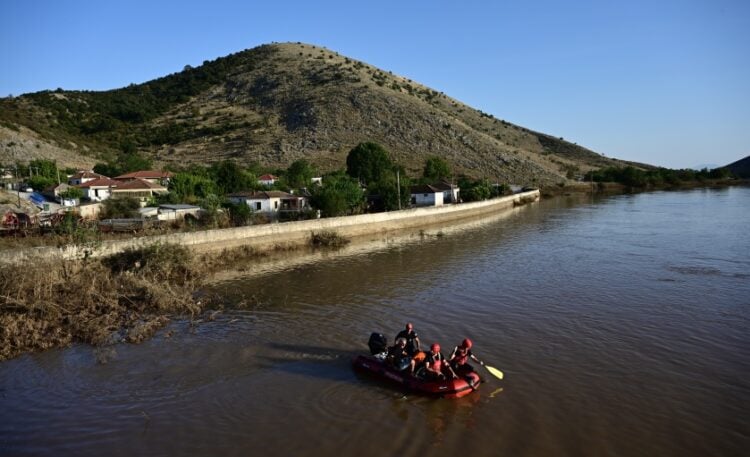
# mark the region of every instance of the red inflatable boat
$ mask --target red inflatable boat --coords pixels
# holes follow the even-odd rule
[[[408,370],[399,371],[381,358],[373,356],[360,355],[353,360],[354,369],[403,386],[408,390],[422,394],[448,398],[458,398],[469,394],[478,389],[481,382],[479,375],[469,367],[457,373],[459,379],[431,380],[426,380],[416,376],[411,376]]]
[[[457,398],[465,396],[478,389],[481,380],[479,376],[469,365],[464,365],[456,374],[458,379],[429,380],[422,377],[423,370],[417,369],[416,376],[410,374],[407,361],[400,369],[385,361],[387,348],[387,341],[383,334],[375,332],[371,334],[368,343],[371,355],[360,355],[353,360],[354,369],[400,385],[408,390],[423,394],[448,398]]]

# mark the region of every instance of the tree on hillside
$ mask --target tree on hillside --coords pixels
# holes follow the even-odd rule
[[[93,167],[93,171],[102,175],[110,177],[115,177],[127,173],[145,170],[151,170],[153,167],[153,160],[134,151],[125,153],[125,152],[119,154],[113,159],[109,160],[105,163],[98,163]]]
[[[288,185],[293,188],[298,188],[307,187],[310,183],[316,172],[315,170],[308,161],[303,158],[292,163],[285,173],[285,180]]]
[[[443,159],[436,156],[427,157],[423,171],[423,177],[430,182],[436,182],[451,177],[451,172],[449,164]]]
[[[242,169],[234,162],[226,160],[211,166],[211,172],[214,177],[219,190],[224,194],[252,189],[257,186],[257,181],[254,176]]]
[[[197,200],[205,198],[209,195],[218,194],[219,191],[215,181],[208,177],[188,172],[178,172],[169,181],[170,201],[177,203],[195,203]]]
[[[316,187],[313,191],[310,201],[312,206],[320,210],[323,216],[327,217],[331,217],[355,214],[360,212],[364,203],[364,195],[357,180],[341,172],[337,172],[324,177],[322,186]]]
[[[385,175],[393,173],[393,164],[390,158],[387,150],[377,143],[369,142],[365,142],[359,144],[349,152],[346,161],[348,175],[358,180],[365,185],[380,181]]]

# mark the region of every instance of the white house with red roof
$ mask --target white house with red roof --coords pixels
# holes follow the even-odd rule
[[[412,204],[418,206],[441,206],[447,203],[454,203],[458,201],[460,188],[457,186],[445,181],[440,182],[428,185],[420,185],[412,186],[410,190]]]
[[[140,200],[141,204],[145,204],[151,198],[158,194],[166,194],[169,192],[167,188],[160,184],[149,181],[145,179],[135,179],[118,183],[117,187],[112,189],[112,197],[125,197],[136,198]]]
[[[174,176],[172,172],[148,170],[142,170],[123,174],[112,179],[120,181],[130,181],[138,179],[149,181],[155,184],[168,185],[170,179]]]
[[[281,191],[261,191],[257,192],[249,191],[229,194],[227,197],[232,203],[239,204],[246,204],[252,211],[260,213],[277,213],[286,211],[291,212],[298,212],[307,208],[307,198]]]
[[[91,171],[82,170],[77,172],[68,178],[68,184],[75,186],[91,181],[104,178],[110,179],[105,176]]]
[[[105,200],[112,196],[112,191],[122,184],[121,182],[105,177],[92,180],[88,180],[76,186],[82,190],[86,199],[97,202]]]
[[[258,179],[259,184],[266,186],[271,186],[280,178],[271,174],[265,174],[261,176]]]

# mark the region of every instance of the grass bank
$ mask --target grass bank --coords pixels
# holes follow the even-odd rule
[[[142,248],[126,250],[112,256],[82,261],[55,262],[51,261],[28,262],[23,265],[0,265],[0,362],[24,353],[65,346],[78,342],[98,346],[123,342],[138,343],[151,337],[175,316],[194,320],[208,308],[215,306],[210,297],[199,296],[195,293],[212,278],[213,273],[247,263],[269,253],[245,246],[199,255],[182,246],[171,244],[157,244]],[[344,245],[348,241],[331,231],[323,237],[333,247]],[[312,235],[310,241],[310,247],[321,248],[320,236]]]

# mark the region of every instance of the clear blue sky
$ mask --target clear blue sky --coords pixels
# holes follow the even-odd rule
[[[166,1],[0,0],[0,94],[4,96],[56,88],[102,90],[143,82],[222,56],[269,42],[299,41],[319,45],[423,83],[502,119],[573,141],[608,156],[677,168],[709,164],[724,165],[750,154],[750,1],[743,0],[483,1],[262,1]]]

